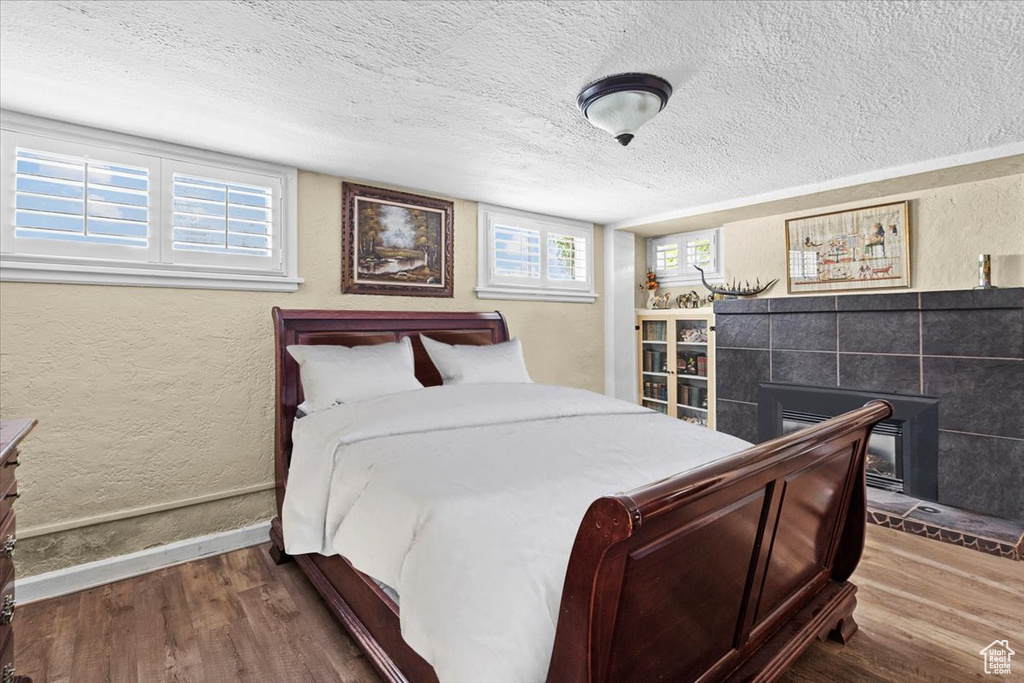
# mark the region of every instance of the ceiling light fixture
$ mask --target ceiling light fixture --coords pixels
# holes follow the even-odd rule
[[[673,91],[671,84],[658,76],[640,73],[625,73],[602,78],[588,85],[578,94],[577,103],[581,112],[590,123],[610,133],[624,146],[629,144],[639,128],[664,108]]]

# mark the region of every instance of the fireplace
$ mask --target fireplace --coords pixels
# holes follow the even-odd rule
[[[807,427],[858,407],[871,400],[880,399],[887,401],[893,406],[893,417],[874,427],[867,449],[866,478],[869,486],[933,501],[938,498],[938,400],[930,397],[872,392],[784,383],[763,383],[758,384],[758,440],[763,441]]]

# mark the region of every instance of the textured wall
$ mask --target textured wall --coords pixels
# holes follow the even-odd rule
[[[757,278],[764,282],[777,277],[781,280],[765,296],[786,297],[785,219],[909,199],[911,219],[912,290],[927,291],[966,289],[977,285],[977,255],[983,253],[993,254],[993,284],[1004,287],[1024,287],[1024,174],[1005,177],[824,207],[815,210],[728,223],[724,227],[724,248],[727,277],[753,281]],[[638,238],[637,251],[638,283],[646,263],[646,241]],[[692,289],[706,293],[702,286],[672,288],[673,297]]]
[[[476,299],[477,204],[455,200],[455,299],[433,299],[340,295],[341,180],[330,176],[302,173],[299,182],[299,267],[306,281],[295,294],[152,288],[4,283],[0,289],[0,403],[4,417],[35,416],[41,423],[25,443],[19,476],[23,494],[18,507],[21,530],[252,486],[272,480],[273,348],[270,307],[423,310],[502,310],[513,334],[523,339],[528,369],[535,380],[604,391],[603,303],[575,304],[484,301]],[[19,544],[20,577],[268,519],[273,508],[271,491],[262,491],[220,501],[28,539]],[[603,238],[595,231],[596,283],[601,291]]]

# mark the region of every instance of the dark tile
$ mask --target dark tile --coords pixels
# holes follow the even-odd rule
[[[862,311],[838,313],[839,350],[844,351],[853,351],[879,353],[920,354],[920,313],[916,311]]]
[[[923,349],[924,354],[939,355],[1011,358],[1024,358],[1024,309],[992,309],[962,310],[931,310],[922,312],[922,327]]]
[[[778,382],[790,382],[802,384],[821,386],[836,386],[837,380],[837,355],[833,352],[783,351],[772,351],[772,357],[771,380]]]
[[[869,510],[887,513],[899,517],[905,516],[922,501],[899,493],[872,487],[867,487],[867,506]]]
[[[758,382],[769,381],[769,351],[759,350],[716,349],[716,388],[718,397],[729,400],[756,403],[757,387]]]
[[[715,326],[715,340],[716,348],[729,347],[754,348],[765,349],[769,348],[769,316],[765,314],[757,314],[753,315],[730,315],[716,316]]]
[[[921,306],[923,310],[950,309],[1012,308],[1021,308],[1024,304],[1024,288],[999,288],[988,290],[967,290],[932,292],[921,292]]]
[[[917,311],[919,306],[919,296],[917,292],[894,294],[890,293],[851,295],[837,297],[837,311]]]
[[[775,298],[769,299],[769,309],[773,313],[820,312],[832,312],[836,310],[836,296],[813,296],[811,297],[797,297]]]
[[[767,313],[769,308],[767,299],[727,299],[713,302],[713,310],[716,315],[723,314],[744,314]]]
[[[909,513],[908,518],[913,518],[961,535],[965,545],[984,539],[1015,545],[1024,533],[1024,522],[1009,520],[929,502],[923,502]]]
[[[924,375],[924,395],[939,397],[939,426],[943,429],[1016,438],[1024,438],[1024,369],[1024,361],[964,358],[925,357],[923,361]]]
[[[939,499],[943,504],[1024,522],[1024,441],[939,431],[938,471]]]
[[[771,315],[772,348],[784,350],[813,350],[836,351],[836,313],[781,313]]]
[[[843,388],[890,393],[920,395],[920,359],[916,356],[852,354],[839,354],[839,386]]]
[[[716,430],[745,440],[752,443],[757,443],[757,406],[750,404],[718,399],[716,406]]]

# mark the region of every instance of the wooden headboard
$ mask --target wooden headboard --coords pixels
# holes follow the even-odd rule
[[[416,377],[426,386],[441,385],[441,377],[429,358],[419,338],[420,332],[444,343],[484,345],[509,341],[506,319],[498,312],[409,312],[330,310],[291,310],[274,307],[272,311],[275,329],[276,389],[275,428],[275,473],[278,510],[280,514],[291,455],[292,443],[291,435],[297,407],[303,400],[298,365],[286,351],[286,346],[308,344],[355,346],[395,342],[403,337],[410,337],[414,352]]]

